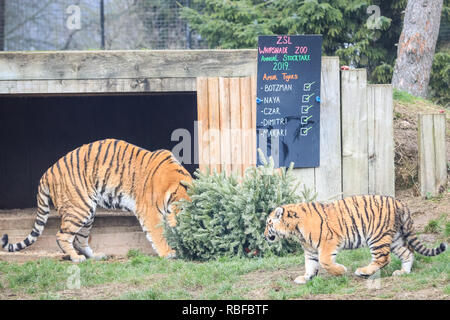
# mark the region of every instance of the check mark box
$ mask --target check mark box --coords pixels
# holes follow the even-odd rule
[[[306,83],[305,82],[304,87],[303,91],[310,91],[312,86],[315,82],[311,82],[313,83]]]
[[[303,103],[307,103],[311,100],[310,99],[314,94],[314,93],[310,95],[303,95],[302,97],[302,101]]]
[[[301,124],[307,124],[310,118],[312,118],[312,115],[308,116],[302,116],[301,119]]]
[[[305,105],[301,106],[301,113],[303,114],[307,114],[309,111],[313,106],[314,105],[307,106],[309,105]]]
[[[312,127],[307,127],[305,128],[301,128],[300,131],[301,136],[307,136],[309,131]]]

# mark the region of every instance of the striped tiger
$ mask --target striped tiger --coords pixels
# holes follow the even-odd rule
[[[151,152],[121,140],[106,139],[84,145],[70,152],[60,159],[43,174],[38,187],[37,200],[37,216],[33,229],[26,239],[15,244],[8,243],[8,235],[3,235],[2,244],[4,250],[12,252],[21,250],[33,244],[42,233],[47,221],[51,202],[61,217],[61,226],[56,236],[59,247],[74,262],[82,262],[87,258],[102,259],[106,256],[102,253],[94,254],[88,242],[97,207],[126,210],[134,213],[138,219],[146,236],[159,256],[172,257],[176,254],[167,243],[163,235],[162,221],[164,216],[172,228],[176,223],[177,210],[172,203],[181,199],[189,199],[186,188],[192,179],[190,175],[176,159],[170,151],[162,150]]]
[[[372,261],[368,266],[356,269],[355,274],[362,277],[370,276],[390,262],[390,253],[392,252],[400,258],[402,263],[401,270],[396,270],[392,275],[398,275],[410,273],[413,263],[414,251],[426,256],[435,256],[446,250],[447,245],[443,243],[435,249],[426,248],[413,233],[413,222],[408,208],[400,201],[389,196],[371,195],[363,195],[345,198],[328,204],[315,202],[284,205],[275,209],[269,214],[264,234],[267,241],[272,242],[284,237],[295,237],[299,239],[304,250],[306,271],[304,275],[298,277],[293,281],[302,285],[317,275],[320,266],[333,275],[342,275],[347,271],[346,267],[335,262],[336,253],[342,249],[354,249],[368,245],[372,256]]]

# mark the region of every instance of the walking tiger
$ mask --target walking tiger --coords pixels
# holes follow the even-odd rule
[[[335,262],[336,253],[341,249],[354,249],[367,245],[372,255],[372,261],[368,266],[356,269],[355,275],[366,277],[372,275],[390,262],[390,252],[396,254],[402,261],[402,270],[396,270],[392,275],[399,275],[411,272],[414,256],[414,251],[426,256],[435,256],[446,250],[447,245],[443,243],[435,249],[426,248],[413,233],[413,222],[408,208],[401,202],[389,196],[371,195],[360,195],[346,198],[327,204],[315,202],[284,205],[275,209],[269,214],[264,235],[270,243],[280,238],[295,237],[299,239],[304,250],[306,271],[304,275],[297,277],[294,281],[299,284],[304,284],[318,274],[319,265],[333,275],[342,275],[347,271],[346,267]]]
[[[72,262],[83,262],[86,258],[103,259],[105,254],[94,254],[88,242],[97,207],[127,210],[134,213],[138,219],[147,238],[160,256],[171,257],[175,255],[163,236],[162,218],[166,217],[169,225],[173,227],[176,223],[176,209],[172,203],[181,199],[189,199],[186,188],[192,179],[190,175],[175,158],[170,151],[162,150],[151,152],[121,140],[107,139],[84,145],[70,152],[60,159],[43,174],[38,187],[37,200],[37,215],[33,229],[26,239],[15,244],[8,243],[8,237],[5,233],[2,239],[3,250],[12,252],[21,250],[33,244],[42,233],[47,221],[51,202],[61,217],[61,226],[56,236],[58,245],[64,253],[69,255]]]

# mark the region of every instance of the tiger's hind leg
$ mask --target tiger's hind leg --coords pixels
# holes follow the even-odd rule
[[[108,257],[103,253],[94,253],[89,244],[89,238],[90,232],[92,228],[94,218],[87,221],[83,228],[82,227],[75,237],[73,244],[75,249],[81,254],[85,256],[85,257],[89,259],[100,260],[106,259]]]
[[[372,256],[372,260],[370,264],[366,267],[358,268],[355,272],[356,276],[367,277],[372,275],[379,270],[385,266],[390,263],[390,251],[391,239],[392,239],[391,235],[386,234],[379,240],[369,245],[370,251]]]
[[[399,270],[394,271],[392,275],[397,276],[410,273],[413,265],[414,257],[413,251],[409,249],[407,245],[406,246],[402,238],[397,241],[395,241],[391,247],[391,251],[401,260],[402,264],[402,268]]]
[[[305,272],[304,276],[300,276],[295,279],[294,282],[298,284],[304,284],[316,276],[319,270],[319,263],[318,254],[310,251],[304,250],[305,254]]]
[[[56,233],[57,243],[62,251],[70,256],[70,260],[76,263],[82,262],[86,260],[86,256],[78,254],[74,247],[74,242],[75,238],[86,223],[89,216],[88,212],[86,215],[80,214],[74,214],[69,212],[80,212],[77,208],[73,210],[67,208],[59,210],[61,217],[61,226],[60,230]]]

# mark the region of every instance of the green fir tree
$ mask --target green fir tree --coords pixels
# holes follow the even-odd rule
[[[257,257],[269,254],[276,254],[280,255],[295,251],[301,248],[297,242],[287,240],[271,245],[264,238],[264,231],[267,217],[270,212],[278,206],[285,204],[306,201],[311,201],[314,197],[310,191],[304,190],[300,196],[297,192],[298,184],[292,173],[293,167],[275,169],[273,160],[266,161],[260,152],[263,165],[247,169],[240,183],[236,175],[227,176],[223,173],[203,173],[198,170],[195,174],[196,178],[188,190],[191,201],[182,200],[179,204],[180,211],[177,216],[177,227],[171,228],[165,223],[165,235],[169,244],[176,250],[178,257],[187,259],[204,260],[214,259],[223,256]]]

